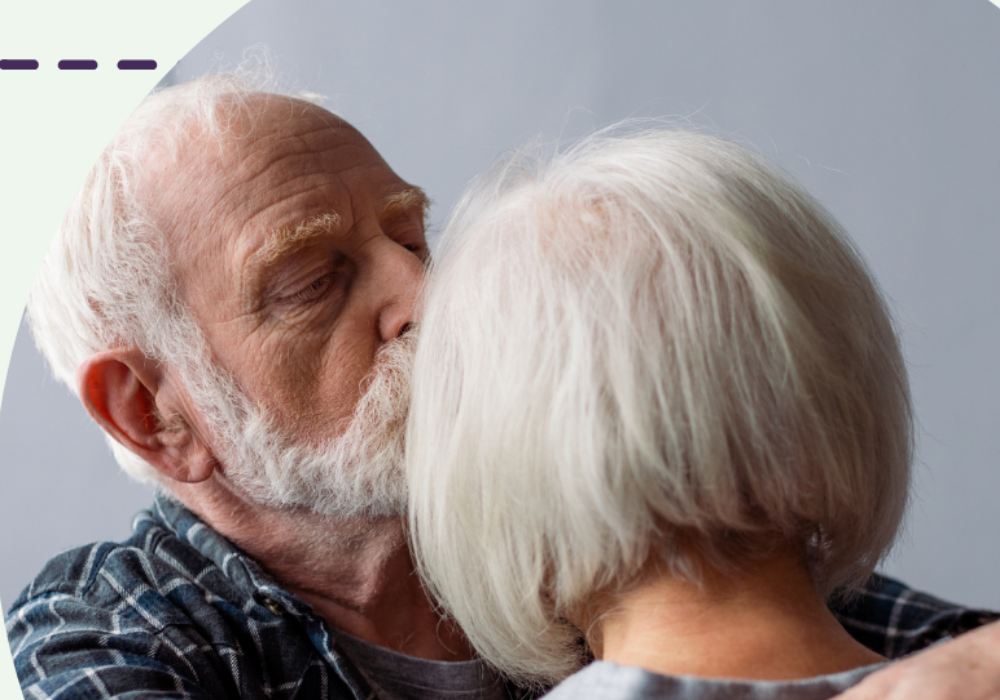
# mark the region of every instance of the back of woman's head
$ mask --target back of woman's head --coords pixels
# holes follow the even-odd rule
[[[435,593],[486,658],[519,680],[557,680],[577,667],[582,657],[580,634],[564,617],[599,593],[624,590],[656,559],[675,576],[696,579],[701,565],[732,572],[780,544],[801,543],[819,589],[826,594],[865,578],[891,545],[905,506],[912,445],[910,406],[904,363],[885,303],[862,260],[836,222],[812,198],[752,151],[717,138],[689,132],[657,130],[592,136],[565,152],[541,156],[522,151],[485,174],[464,197],[447,228],[426,298],[408,439],[411,518],[421,570]]]

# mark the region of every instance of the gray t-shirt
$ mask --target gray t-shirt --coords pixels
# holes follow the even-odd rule
[[[876,664],[837,674],[795,681],[757,681],[702,678],[693,676],[672,676],[656,674],[639,668],[598,661],[591,664],[556,686],[543,700],[828,700],[859,682],[865,677],[886,664]]]
[[[335,635],[337,645],[358,668],[375,691],[379,700],[509,700],[508,688],[498,674],[482,661],[449,662],[426,660],[392,651],[338,631]]]

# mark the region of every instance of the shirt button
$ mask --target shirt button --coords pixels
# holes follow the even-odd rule
[[[276,615],[281,616],[286,614],[285,608],[279,603],[273,599],[265,596],[260,601],[269,611]]]

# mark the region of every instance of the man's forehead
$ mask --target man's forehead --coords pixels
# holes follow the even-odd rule
[[[351,169],[361,162],[388,167],[367,140],[347,122],[315,105],[286,97],[261,95],[237,105],[218,104],[214,128],[192,124],[183,129],[177,141],[154,145],[140,170],[139,194],[163,225],[169,226],[172,220],[183,218],[184,213],[199,209],[213,209],[231,190],[242,190],[242,197],[256,185],[259,190],[274,186],[273,178],[290,179],[297,174]],[[287,168],[274,167],[285,162]]]
[[[189,268],[190,273],[202,276],[197,269],[211,264],[218,272],[220,263],[238,276],[243,262],[278,232],[296,228],[311,218],[331,213],[339,223],[353,224],[353,207],[368,199],[368,206],[411,204],[423,194],[405,193],[412,188],[394,174],[364,137],[350,125],[315,105],[286,99],[267,101],[251,132],[237,128],[217,143],[205,142],[206,134],[194,135],[175,161],[149,171],[148,188],[154,206],[151,215],[164,227],[180,268]],[[313,232],[336,223],[332,219],[307,228]],[[294,235],[287,242],[295,246]]]

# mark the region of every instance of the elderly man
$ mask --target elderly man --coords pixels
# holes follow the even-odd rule
[[[504,698],[516,693],[473,656],[460,631],[441,618],[415,578],[400,517],[405,499],[399,473],[415,300],[427,260],[423,192],[395,175],[361,134],[339,118],[303,100],[260,93],[238,79],[213,76],[148,97],[105,151],[67,215],[33,292],[29,311],[36,337],[58,376],[76,391],[87,410],[109,436],[117,459],[133,475],[159,483],[154,509],[137,519],[135,535],[125,543],[99,543],[58,555],[14,604],[7,621],[12,653],[26,697],[467,698]],[[885,655],[899,656],[987,620],[976,614],[878,579],[840,619],[857,637]],[[985,662],[1000,656],[990,645],[1000,634],[990,627],[875,679],[889,689],[953,683],[970,663],[982,669],[976,679],[985,694],[997,675]]]

